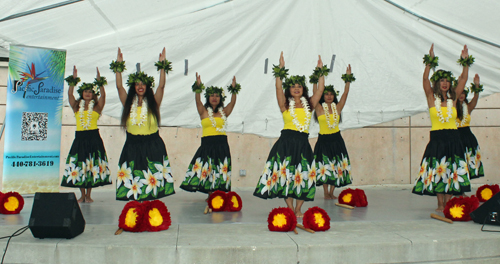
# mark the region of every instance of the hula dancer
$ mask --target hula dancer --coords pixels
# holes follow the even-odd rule
[[[77,201],[80,202],[92,203],[91,192],[92,188],[101,186],[111,184],[110,173],[105,148],[97,126],[97,122],[105,104],[105,91],[104,86],[107,82],[105,77],[101,77],[97,68],[97,76],[94,83],[84,83],[79,87],[78,91],[80,98],[76,101],[73,93],[75,87],[80,80],[77,75],[77,70],[74,65],[73,75],[66,78],[69,86],[68,95],[69,103],[75,114],[77,128],[75,134],[74,140],[66,161],[65,172],[60,186],[80,188],[81,196]]]
[[[231,156],[226,134],[227,126],[227,118],[232,112],[236,102],[237,93],[242,87],[236,83],[236,77],[233,77],[232,83],[228,88],[232,95],[230,103],[224,106],[225,98],[223,88],[212,86],[207,88],[205,92],[205,104],[202,103],[200,95],[204,88],[201,78],[196,72],[196,81],[192,86],[195,93],[195,99],[197,108],[201,121],[203,132],[201,143],[190,164],[184,180],[180,186],[184,190],[192,192],[199,191],[210,195],[214,191],[218,190],[226,192],[231,191]]]
[[[129,88],[127,93],[122,84],[122,71],[126,68],[120,48],[118,51],[117,62],[113,61],[110,66],[116,74],[116,83],[120,99],[124,107],[121,120],[122,127],[127,130],[127,137],[119,160],[116,187],[116,200],[135,200],[140,201],[157,199],[174,194],[173,179],[165,145],[162,139],[159,135],[158,128],[160,121],[160,114],[159,110],[164,92],[166,74],[171,68],[171,63],[165,58],[165,47],[159,57],[159,61],[155,64],[160,72],[160,81],[156,93],[153,92],[154,78],[147,75],[143,72],[139,72],[129,75],[127,83]]]
[[[458,94],[457,111],[457,118],[456,122],[461,140],[466,150],[466,159],[469,168],[470,180],[484,176],[483,166],[480,148],[477,139],[471,131],[470,126],[471,117],[470,114],[475,108],[479,98],[479,94],[483,89],[480,83],[478,74],[476,74],[474,78],[474,83],[471,83],[471,91],[475,94],[470,102],[466,99],[469,92],[469,89],[464,89],[462,93]]]
[[[316,185],[319,186],[323,185],[325,199],[337,199],[337,197],[333,194],[335,187],[342,187],[351,184],[352,180],[350,170],[350,159],[343,139],[339,129],[339,123],[341,119],[341,112],[346,102],[349,91],[350,85],[355,79],[351,71],[350,64],[342,78],[345,82],[344,92],[339,102],[337,98],[338,93],[331,84],[326,86],[319,102],[315,109],[315,119],[318,121],[320,128],[318,139],[314,148],[314,153],[318,167],[317,181]],[[317,84],[314,84],[313,91],[317,90]]]
[[[288,76],[282,52],[279,66],[274,66],[274,75],[276,79],[276,93],[278,104],[283,115],[284,127],[278,140],[272,148],[268,157],[263,174],[260,178],[254,193],[257,197],[265,199],[277,198],[284,198],[288,207],[294,211],[297,217],[302,217],[301,207],[305,201],[313,201],[316,189],[316,179],[317,169],[312,149],[308,140],[308,131],[311,118],[311,109],[315,108],[323,93],[324,87],[324,76],[319,76],[319,87],[309,99],[305,76],[292,76],[282,83],[282,79]],[[318,62],[318,67],[323,67],[320,56]],[[297,199],[295,207],[293,199]]]
[[[468,75],[469,66],[474,62],[473,57],[468,55],[468,50],[466,44],[462,50],[459,63],[463,65],[463,70],[461,76],[456,85],[456,89],[452,89],[455,79],[450,71],[439,70],[434,73],[429,82],[429,75],[430,69],[438,66],[438,58],[434,57],[433,44],[430,49],[429,54],[424,56],[424,62],[426,65],[423,76],[423,87],[426,95],[432,126],[430,134],[430,140],[427,146],[422,159],[419,176],[416,180],[412,192],[416,194],[437,196],[438,206],[437,211],[442,212],[446,203],[450,200],[452,195],[458,195],[471,190],[467,164],[463,145],[455,122],[457,114],[456,108],[457,98],[456,94],[461,94],[464,89]]]

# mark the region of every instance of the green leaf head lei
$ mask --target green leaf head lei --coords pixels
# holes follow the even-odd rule
[[[332,92],[337,98],[339,95],[339,91],[338,91],[334,89],[334,85],[326,85],[324,89],[323,95],[324,94],[326,94],[328,92]]]
[[[224,91],[222,87],[213,86],[209,86],[211,87],[206,88],[205,93],[205,98],[208,100],[211,95],[214,94],[218,94],[220,97],[221,102],[223,103],[226,97],[224,93]]]
[[[86,82],[82,83],[77,91],[79,93],[80,97],[83,97],[83,92],[86,90],[91,90],[93,93],[94,94],[98,96],[100,95],[99,87],[98,87],[93,83],[84,83]]]
[[[141,71],[142,72],[138,72],[131,74],[128,76],[127,85],[130,87],[134,86],[135,84],[141,82],[147,86],[153,88],[154,86],[154,77],[148,75]]]
[[[434,73],[430,79],[433,84],[438,81],[444,78],[445,79],[446,79],[453,85],[455,84],[456,80],[451,71],[437,70],[439,71],[434,72]]]
[[[298,84],[302,86],[303,88],[307,89],[305,76],[294,75],[287,78],[286,77],[285,81],[282,86],[284,90],[288,89],[296,84]]]

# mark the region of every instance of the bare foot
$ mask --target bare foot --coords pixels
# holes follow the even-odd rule
[[[78,203],[82,203],[85,202],[85,198],[83,195],[81,198],[77,200]]]
[[[302,218],[304,216],[302,212],[298,211],[300,212],[296,212],[296,217],[298,218]]]
[[[324,194],[324,199],[327,200],[334,199],[327,193]]]
[[[330,194],[332,200],[333,199],[338,199],[338,197],[332,194]]]
[[[85,201],[86,203],[90,203],[94,202],[93,199],[92,199],[89,197],[85,197]]]
[[[444,211],[444,207],[439,207],[434,211],[439,212],[443,212]]]

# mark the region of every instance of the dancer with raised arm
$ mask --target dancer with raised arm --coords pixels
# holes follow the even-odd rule
[[[423,76],[423,86],[427,100],[432,127],[430,133],[430,140],[425,150],[422,160],[419,174],[412,192],[416,194],[437,196],[438,207],[436,211],[442,212],[447,202],[451,199],[452,195],[458,195],[471,190],[464,149],[455,121],[457,116],[456,106],[458,97],[455,94],[461,94],[465,86],[468,75],[469,66],[474,62],[473,57],[468,55],[468,50],[466,45],[462,50],[459,62],[463,67],[461,77],[458,81],[455,89],[451,86],[455,83],[455,79],[450,71],[439,70],[435,72],[429,81],[429,75],[430,69],[438,66],[438,57],[434,57],[433,44],[430,49],[429,54],[424,57],[425,68]]]
[[[130,74],[127,81],[128,93],[124,88],[122,82],[122,73],[125,68],[125,63],[120,49],[118,49],[117,62],[113,61],[110,65],[116,76],[116,84],[120,100],[123,106],[121,125],[127,132],[127,137],[120,158],[116,184],[117,188],[116,195],[116,200],[153,200],[174,194],[173,181],[171,170],[164,141],[159,135],[158,128],[160,124],[160,113],[159,109],[163,98],[166,75],[171,68],[171,64],[166,58],[165,47],[159,57],[159,61],[155,64],[160,72],[160,81],[155,93],[153,89],[154,85],[154,78],[142,72]]]
[[[317,187],[323,185],[324,195],[324,199],[338,199],[334,194],[335,187],[342,187],[352,183],[352,179],[350,171],[350,161],[346,146],[339,129],[339,124],[341,120],[341,113],[347,99],[351,82],[355,80],[354,76],[351,72],[351,65],[346,68],[346,72],[342,77],[345,83],[344,90],[342,97],[338,100],[338,91],[335,90],[333,85],[327,85],[319,102],[315,109],[315,119],[318,121],[320,128],[318,139],[314,148],[314,153],[318,167]],[[317,84],[314,84],[313,91],[317,90]]]
[[[277,198],[284,198],[287,206],[294,211],[297,217],[302,217],[301,207],[305,201],[313,201],[315,193],[317,169],[312,149],[308,139],[308,133],[311,116],[311,109],[315,108],[323,94],[324,86],[324,76],[319,76],[319,87],[309,99],[305,76],[292,76],[288,78],[283,53],[281,53],[279,66],[274,66],[274,74],[276,78],[276,94],[278,105],[283,116],[284,126],[280,137],[271,150],[267,160],[263,174],[260,178],[254,193],[257,197],[265,199]],[[317,67],[323,67],[321,57],[319,57]],[[281,81],[286,78],[285,83]],[[294,207],[295,198],[296,202]]]
[[[81,197],[77,200],[80,202],[92,203],[91,192],[93,188],[111,184],[110,174],[107,157],[103,142],[98,129],[97,122],[104,108],[106,96],[104,86],[107,84],[106,77],[101,77],[98,69],[94,83],[84,83],[79,87],[78,92],[80,97],[77,101],[74,96],[74,88],[80,80],[77,74],[77,68],[74,66],[72,75],[66,78],[69,86],[68,95],[68,101],[75,115],[76,121],[76,131],[74,140],[66,161],[66,166],[61,186],[79,188],[81,192]]]
[[[470,128],[471,115],[470,115],[476,106],[479,98],[479,93],[483,91],[482,85],[480,85],[480,79],[478,74],[476,74],[473,83],[471,83],[471,90],[474,94],[473,99],[469,102],[467,98],[469,91],[468,89],[464,89],[462,93],[458,94],[457,111],[457,118],[456,122],[461,140],[465,148],[467,161],[469,168],[470,180],[484,176],[484,172],[480,148],[477,140]]]
[[[200,117],[203,130],[203,134],[201,140],[201,144],[190,163],[184,181],[181,183],[180,188],[191,192],[199,191],[210,195],[214,191],[218,190],[226,192],[231,191],[231,156],[226,133],[228,124],[227,119],[232,112],[236,102],[237,94],[241,88],[240,84],[236,83],[236,78],[233,77],[232,84],[227,88],[231,94],[231,101],[224,107],[225,95],[222,87],[211,86],[206,89],[205,94],[205,104],[201,100],[201,93],[204,89],[204,85],[201,81],[201,77],[196,72],[196,80],[192,87],[195,94],[195,100],[197,109]]]

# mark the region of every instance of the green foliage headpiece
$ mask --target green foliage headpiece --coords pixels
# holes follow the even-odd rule
[[[283,89],[288,89],[292,86],[296,84],[298,84],[302,86],[303,88],[307,89],[305,76],[294,75],[287,78],[286,78],[284,83],[282,85]]]
[[[335,90],[333,85],[327,85],[326,87],[325,85],[324,92],[322,93],[326,94],[328,92],[332,92],[337,98],[339,95],[339,91]]]
[[[93,83],[87,83],[83,82],[80,86],[78,90],[76,91],[79,93],[80,97],[83,97],[83,91],[87,90],[91,90],[93,93],[94,94],[98,96],[100,95],[100,88]]]
[[[430,79],[432,83],[434,83],[444,78],[445,79],[446,79],[453,85],[455,85],[456,80],[451,71],[437,70],[439,71],[434,72],[434,73]]]
[[[226,97],[224,91],[222,87],[213,86],[209,86],[211,87],[206,88],[205,93],[205,98],[208,99],[213,94],[218,94],[220,97],[221,102],[223,103]]]
[[[148,75],[141,71],[142,72],[137,72],[129,75],[128,77],[127,84],[130,88],[131,87],[136,83],[141,82],[147,86],[148,86],[152,88],[154,87],[154,77]]]

